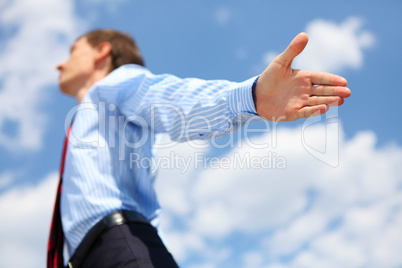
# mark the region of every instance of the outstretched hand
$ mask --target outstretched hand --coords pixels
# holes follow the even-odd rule
[[[258,114],[267,120],[274,121],[293,121],[298,119],[326,113],[330,106],[338,106],[343,104],[345,98],[349,97],[351,93],[347,87],[346,89],[347,82],[344,78],[333,74],[292,69],[291,66],[293,59],[303,51],[306,46],[308,41],[308,37],[306,33],[299,33],[292,41],[285,51],[276,57],[272,63],[267,67],[258,80],[255,90],[255,105]]]

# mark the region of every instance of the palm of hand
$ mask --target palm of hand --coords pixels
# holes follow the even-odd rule
[[[295,37],[287,49],[274,60],[261,75],[257,83],[255,91],[257,113],[262,117],[271,121],[293,121],[299,119],[321,114],[327,112],[330,106],[335,106],[343,104],[343,98],[350,97],[350,90],[345,87],[347,83],[345,79],[339,76],[327,73],[314,72],[292,69],[291,65],[294,58],[301,53],[307,44],[308,38],[307,34],[302,33]]]

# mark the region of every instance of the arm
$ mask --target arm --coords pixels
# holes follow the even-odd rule
[[[327,112],[330,106],[338,106],[343,104],[345,98],[349,97],[352,92],[346,87],[347,83],[346,79],[333,74],[291,69],[292,60],[303,51],[307,44],[308,40],[308,36],[304,33],[300,33],[293,40],[284,52],[277,57],[273,61],[261,75],[257,83],[255,90],[255,101],[257,113],[267,120],[275,121],[281,117],[285,121],[293,121],[299,119],[321,114]]]
[[[190,139],[205,139],[224,135],[239,128],[251,117],[257,117],[251,90],[255,77],[241,83],[237,83],[221,80],[204,80],[192,78],[183,79],[170,75],[154,75],[144,68],[133,65],[128,65],[107,77],[98,87],[100,98],[116,104],[123,115],[134,124],[141,124],[141,127],[151,129],[156,133],[168,133],[173,141],[184,141]]]
[[[308,36],[302,32],[295,38],[284,52],[275,59],[260,76],[253,92],[251,90],[255,78],[239,83],[218,80],[214,81],[209,81],[192,78],[188,79],[181,79],[171,75],[153,75],[148,71],[137,66],[126,67],[124,71],[118,73],[117,83],[109,77],[99,86],[103,95],[108,95],[108,99],[117,104],[122,113],[129,119],[138,117],[144,120],[148,127],[157,133],[166,132],[176,141],[190,139],[207,138],[224,135],[242,126],[250,117],[259,115],[267,120],[278,121],[291,121],[327,112],[329,106],[343,104],[343,98],[350,97],[350,90],[345,87],[347,83],[345,79],[339,76],[325,73],[318,73],[292,69],[291,64],[294,58],[302,52],[308,41]]]

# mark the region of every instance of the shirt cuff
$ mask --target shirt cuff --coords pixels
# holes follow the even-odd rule
[[[256,76],[241,83],[238,83],[236,88],[228,92],[228,99],[229,109],[230,113],[234,116],[241,114],[247,115],[249,116],[253,115],[257,115],[252,92],[254,84],[260,76]]]

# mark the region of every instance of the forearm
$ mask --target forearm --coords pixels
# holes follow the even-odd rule
[[[168,133],[173,140],[180,141],[191,139],[205,139],[213,136],[222,136],[240,127],[250,117],[257,116],[252,96],[252,86],[255,78],[240,83],[236,83],[222,80],[204,80],[192,78],[183,79],[170,75],[154,75],[148,72],[129,79],[123,83],[131,86],[130,90],[120,90],[115,98],[122,113],[128,118],[141,118],[135,122],[142,121],[146,123],[146,127],[157,133]]]
[[[222,136],[240,127],[251,117],[257,117],[252,95],[252,86],[255,78],[239,83],[222,80],[203,80],[194,78],[182,79],[172,75],[154,75],[144,68],[134,65],[128,65],[120,68],[115,72],[111,73],[108,77],[96,85],[100,100],[115,104],[126,119],[132,123],[157,133],[168,133],[172,140],[183,141],[190,139],[206,139],[212,136]]]
[[[158,133],[164,132],[169,134],[172,139],[178,141],[183,141],[191,139],[206,139],[212,136],[221,136],[237,129],[245,122],[248,117],[256,115],[254,104],[252,98],[251,86],[254,80],[241,83],[236,83],[225,81],[208,81],[197,79],[182,79],[172,76],[168,76],[160,82],[151,86],[145,90],[148,93],[141,97],[141,102],[137,113],[151,123],[151,129]]]

